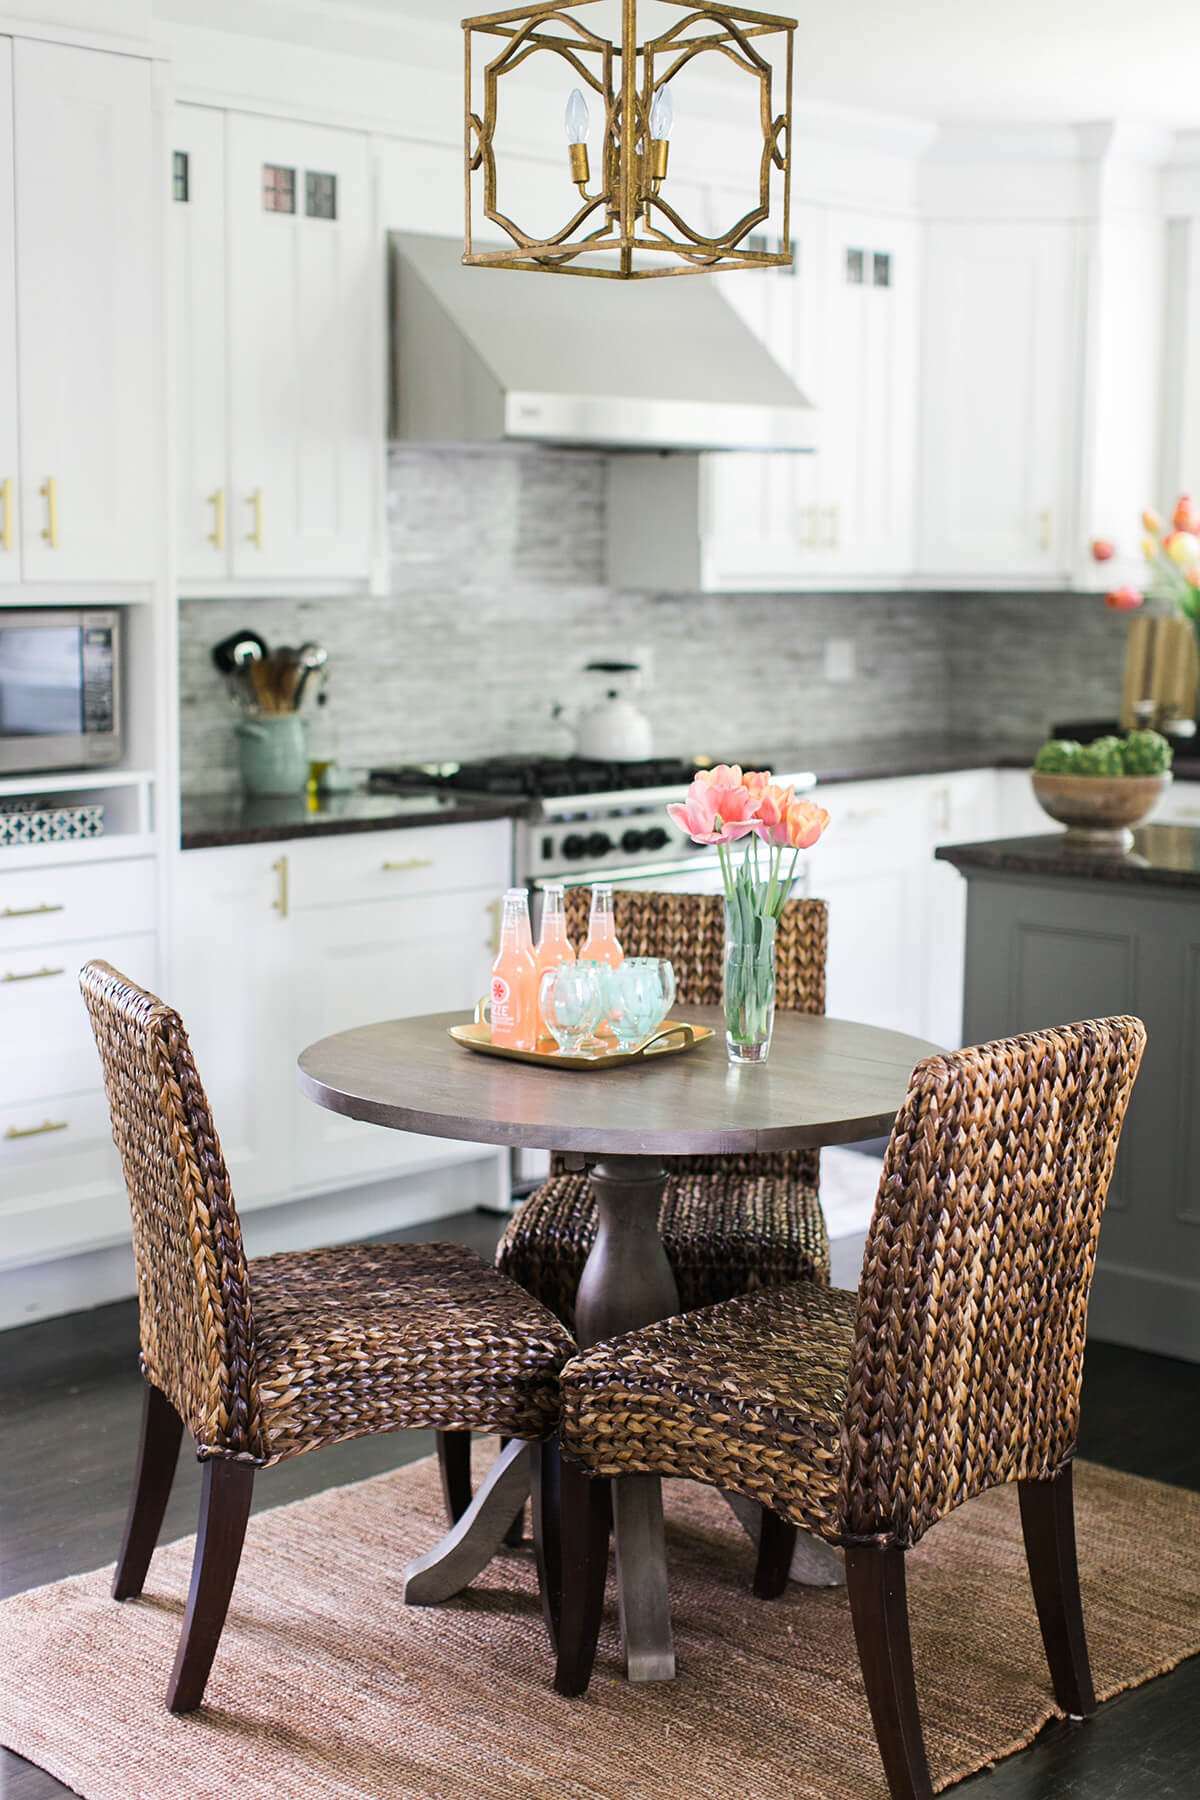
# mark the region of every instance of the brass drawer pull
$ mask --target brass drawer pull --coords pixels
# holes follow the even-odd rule
[[[225,489],[219,486],[208,498],[207,504],[214,508],[213,529],[208,535],[208,540],[219,550],[223,550],[225,546]]]
[[[6,477],[0,484],[0,506],[2,513],[0,520],[0,547],[5,551],[11,551],[14,547],[14,485],[11,477]]]
[[[502,904],[500,898],[487,903],[485,909],[490,921],[490,929],[487,940],[487,948],[494,954],[499,953]]]
[[[271,906],[280,913],[281,918],[288,917],[289,899],[289,879],[288,858],[285,854],[272,864],[272,868],[278,875],[279,879],[277,896]]]
[[[0,979],[3,983],[8,984],[59,976],[65,972],[62,967],[57,968],[43,967],[43,968],[23,973],[6,972]]]
[[[248,497],[247,504],[253,508],[254,514],[254,523],[253,530],[247,534],[247,540],[260,550],[264,547],[263,524],[263,492],[261,488],[256,488]]]
[[[69,1128],[69,1121],[51,1121],[47,1120],[40,1125],[28,1128],[18,1128],[10,1125],[5,1134],[6,1140],[24,1139],[65,1130]]]
[[[65,910],[64,903],[48,904],[43,903],[36,906],[21,908],[6,907],[0,913],[0,917],[11,918],[33,916],[52,913]]]
[[[57,549],[59,542],[57,489],[55,477],[49,476],[44,484],[39,490],[40,495],[47,500],[47,523],[41,534],[52,549]]]
[[[428,868],[433,866],[432,859],[413,858],[405,861],[384,861],[382,867],[385,872],[404,872],[422,868]]]

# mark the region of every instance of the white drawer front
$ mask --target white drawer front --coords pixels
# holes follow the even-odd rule
[[[499,895],[511,880],[511,826],[507,819],[469,824],[353,834],[310,841],[290,841],[279,848],[288,855],[289,905],[295,910],[364,900],[401,899],[416,895],[484,888]]]
[[[102,863],[5,872],[0,851],[0,962],[7,950],[33,945],[138,933],[155,930],[155,865],[152,859],[133,859]]]
[[[129,1231],[128,1203],[119,1160],[112,1139],[104,1090],[94,1087],[89,1091],[0,1106],[0,1266],[14,1266],[53,1254],[120,1239]]]
[[[7,1103],[46,1094],[71,1093],[97,1084],[99,1068],[90,1022],[78,983],[79,968],[94,955],[102,957],[132,979],[154,990],[157,984],[157,939],[152,932],[134,936],[79,940],[16,950],[0,947],[0,1092]]]

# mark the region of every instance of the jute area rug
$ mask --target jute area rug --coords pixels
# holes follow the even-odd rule
[[[113,1604],[104,1570],[19,1595],[0,1606],[0,1741],[92,1800],[318,1800],[887,1800],[858,1671],[844,1590],[792,1588],[781,1602],[757,1603],[748,1592],[752,1550],[719,1497],[693,1484],[667,1483],[670,1582],[680,1675],[674,1684],[629,1685],[620,1674],[612,1591],[593,1686],[580,1701],[555,1697],[529,1548],[503,1553],[464,1596],[436,1610],[403,1607],[397,1577],[406,1559],[438,1538],[442,1525],[434,1464],[427,1462],[259,1515],[251,1521],[238,1584],[202,1712],[175,1720],[162,1707],[190,1566],[190,1539],[158,1552],[141,1602]],[[1002,1490],[974,1502],[934,1529],[908,1561],[918,1676],[929,1755],[941,1787],[1028,1743],[1054,1710],[1023,1559],[1015,1490]],[[1097,1691],[1106,1699],[1200,1651],[1200,1496],[1084,1465],[1077,1470],[1079,1537],[1086,1613]]]

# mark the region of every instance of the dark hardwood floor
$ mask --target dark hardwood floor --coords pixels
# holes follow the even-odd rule
[[[130,1301],[0,1334],[0,1594],[7,1594],[109,1562],[115,1554],[125,1513],[141,1403],[135,1307]],[[1088,1726],[1050,1726],[1033,1747],[953,1790],[965,1800],[1197,1800],[1200,1795],[1200,1664],[1199,1659],[1105,1706]],[[1081,1453],[1094,1461],[1200,1489],[1200,1431],[1191,1428],[1200,1417],[1200,1368],[1095,1342],[1087,1355]],[[255,1510],[393,1468],[432,1451],[431,1434],[407,1433],[338,1445],[271,1470],[256,1486]],[[50,1800],[69,1791],[33,1766],[0,1750],[0,1792],[6,1800]],[[396,1234],[402,1238],[454,1237],[490,1255],[502,1221],[479,1213]],[[164,1528],[164,1540],[193,1531],[199,1494],[199,1466],[184,1453]]]

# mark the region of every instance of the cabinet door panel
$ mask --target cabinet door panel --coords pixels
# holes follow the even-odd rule
[[[18,462],[12,108],[12,40],[0,37],[0,587],[20,580],[20,534],[17,510],[19,503]]]
[[[487,987],[493,953],[494,893],[490,890],[417,899],[365,903],[297,914],[294,929],[296,980],[292,1013],[292,1057],[316,1039],[373,1020],[452,1010],[467,1018]],[[328,1186],[331,1178],[367,1176],[418,1164],[459,1161],[472,1150],[459,1142],[384,1129],[343,1117],[317,1106],[297,1093],[295,1101],[295,1180],[298,1188]]]
[[[230,114],[227,140],[230,297],[231,540],[233,575],[240,577],[365,577],[369,574],[372,428],[383,399],[372,392],[371,336],[378,320],[374,282],[382,277],[370,243],[368,143],[357,134]],[[310,197],[310,177],[320,192]]]
[[[1077,229],[1072,225],[991,223],[978,226],[936,222],[928,228],[925,257],[918,556],[920,572],[942,575],[969,574],[1062,577],[1070,568],[1073,527],[1070,512],[1077,447]]]
[[[170,289],[173,326],[173,389],[175,513],[177,571],[182,579],[224,576],[229,558],[229,496],[227,492],[227,424],[225,174],[225,114],[215,109],[184,105],[174,108],[170,134],[170,156],[186,160],[173,174],[174,189],[169,219]]]
[[[18,39],[13,46],[16,223],[23,569],[27,581],[151,581],[161,529],[154,406],[154,186],[151,67],[147,61],[42,42]],[[56,510],[57,545],[50,538],[52,506]]]

